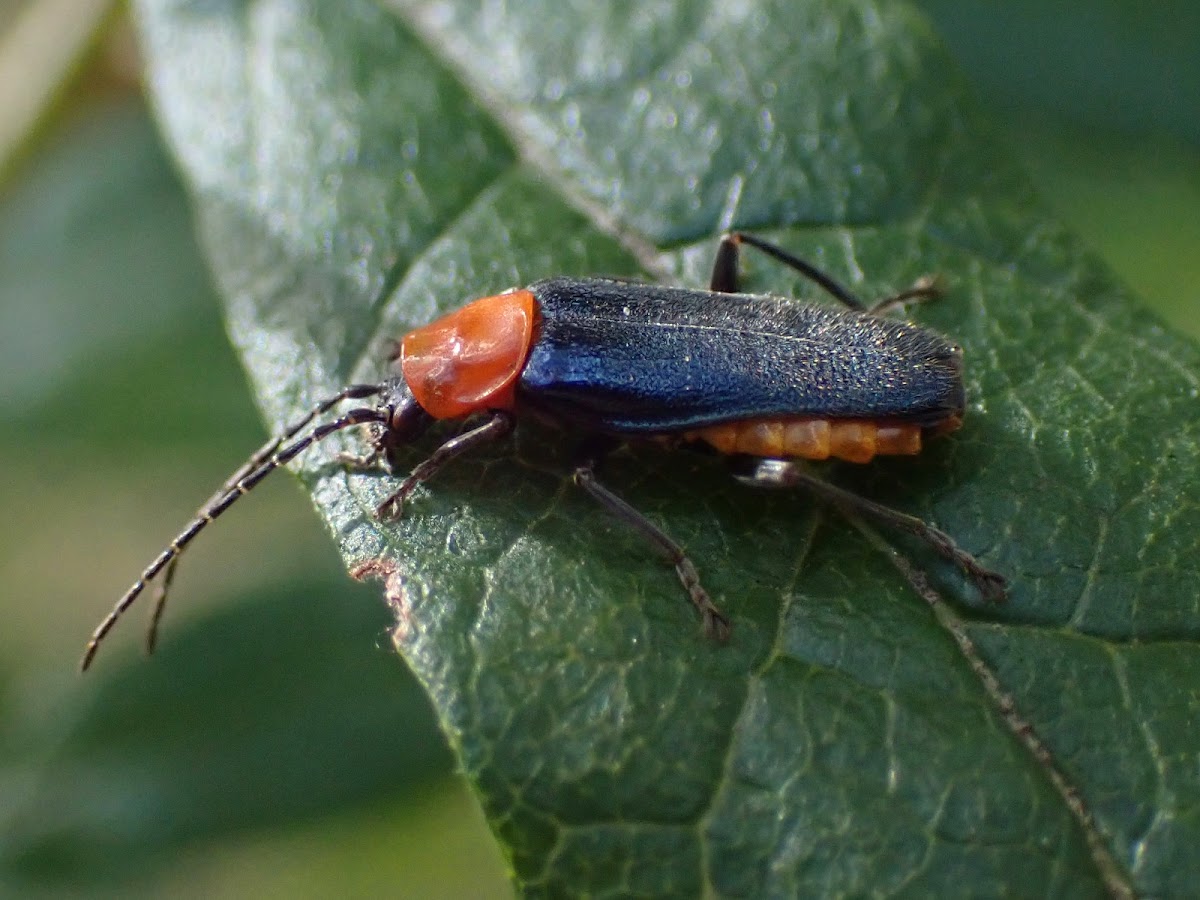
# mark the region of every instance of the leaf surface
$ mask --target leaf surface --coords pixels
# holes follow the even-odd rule
[[[526,890],[532,893],[819,895],[838,893],[1042,893],[1057,896],[1178,893],[1195,880],[1199,804],[1192,727],[1197,711],[1198,351],[1163,329],[1043,211],[994,140],[927,25],[902,5],[865,2],[677,4],[322,4],[312,0],[143,0],[139,5],[158,111],[192,188],[231,328],[267,418],[281,425],[345,382],[384,376],[387,341],[472,297],[553,274],[632,274],[702,287],[720,229],[753,227],[872,297],[942,272],[950,294],[911,315],[963,343],[970,403],[966,428],[917,458],[827,468],[830,479],[934,522],[1012,581],[1009,604],[986,608],[956,574],[905,543],[940,599],[931,612],[871,533],[822,512],[803,496],[764,495],[733,484],[715,460],[643,449],[614,456],[603,480],[683,543],[736,626],[733,641],[718,649],[704,640],[674,576],[641,540],[574,490],[567,477],[572,436],[524,426],[514,441],[451,466],[408,504],[403,522],[381,526],[369,513],[397,484],[389,475],[347,473],[333,454],[363,448],[352,436],[305,456],[302,473],[351,566],[382,574],[398,616],[397,644],[426,686]],[[817,300],[815,289],[755,258],[746,287]]]

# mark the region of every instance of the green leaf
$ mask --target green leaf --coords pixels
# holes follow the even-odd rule
[[[566,479],[572,436],[524,426],[515,442],[454,464],[408,504],[403,522],[381,527],[370,511],[397,483],[385,474],[349,474],[334,457],[362,440],[333,441],[304,457],[303,476],[351,566],[380,573],[399,618],[395,642],[425,685],[528,893],[819,895],[839,893],[1180,894],[1196,879],[1199,795],[1191,731],[1198,709],[1197,606],[1197,347],[1166,332],[1043,211],[982,120],[929,29],[903,5],[868,1],[623,5],[401,3],[395,13],[365,2],[144,0],[139,4],[157,106],[192,189],[231,327],[267,418],[280,425],[345,382],[384,375],[387,340],[466,299],[554,273],[635,274],[702,286],[719,229],[758,228],[872,297],[940,271],[952,286],[947,300],[912,313],[964,344],[971,406],[965,429],[918,458],[828,468],[829,478],[935,522],[1013,582],[1008,605],[986,608],[952,571],[904,545],[932,580],[933,609],[923,604],[874,533],[825,515],[803,496],[763,495],[731,483],[717,462],[645,448],[614,457],[604,480],[688,547],[709,589],[735,619],[729,646],[705,642],[674,576],[637,537],[580,496]],[[815,299],[815,289],[755,259],[749,286]]]

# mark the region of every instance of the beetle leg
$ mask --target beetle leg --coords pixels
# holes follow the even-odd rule
[[[727,234],[721,239],[710,282],[710,290],[717,292],[737,292],[739,288],[739,246],[744,243],[756,248],[816,283],[832,296],[851,309],[862,311],[868,311],[867,305],[833,278],[809,263],[771,243],[748,233],[735,231]]]
[[[701,615],[705,632],[709,637],[722,642],[729,638],[731,622],[714,603],[700,583],[698,572],[682,547],[638,510],[597,481],[593,463],[589,461],[576,467],[573,474],[574,482],[613,514],[645,537],[661,551],[673,566],[690,600]]]
[[[710,291],[722,293],[739,293],[740,282],[739,273],[739,233],[734,232],[723,236],[720,242],[713,266],[709,287]]]
[[[742,243],[752,246],[811,280],[849,308],[877,315],[909,301],[937,298],[941,292],[935,276],[924,276],[909,289],[884,298],[869,306],[829,275],[807,262],[772,243],[748,233],[734,231],[724,236],[719,246],[710,281],[710,290],[716,292],[734,293],[739,291],[739,250]]]
[[[434,475],[449,462],[480,445],[498,439],[513,429],[514,419],[507,411],[493,411],[486,422],[445,442],[426,459],[417,465],[402,482],[400,488],[379,504],[375,514],[382,519],[398,519],[402,513],[404,502],[417,486]]]
[[[1004,601],[1007,582],[1004,576],[985,567],[971,555],[958,548],[949,535],[917,518],[879,504],[805,473],[794,462],[774,459],[760,459],[749,475],[734,475],[738,480],[751,485],[763,487],[800,487],[844,512],[862,515],[886,526],[906,532],[919,539],[944,558],[958,566],[976,586],[985,600],[998,603]]]

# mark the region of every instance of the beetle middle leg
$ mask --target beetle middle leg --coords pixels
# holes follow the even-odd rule
[[[942,557],[958,566],[975,585],[984,599],[993,602],[1002,602],[1005,598],[1007,582],[1004,576],[985,567],[971,555],[958,548],[950,536],[920,519],[882,505],[805,473],[797,464],[791,461],[774,459],[758,459],[748,474],[734,474],[738,481],[755,486],[781,488],[798,487],[847,513],[861,515],[885,526],[905,532],[919,539]]]
[[[865,303],[830,275],[771,242],[744,232],[735,231],[723,236],[717,252],[710,280],[710,291],[735,294],[740,288],[739,265],[740,247],[743,243],[752,246],[814,282],[850,309],[877,314],[911,300],[936,298],[941,292],[935,278],[927,276],[920,279],[909,289],[884,298],[871,305]]]
[[[729,619],[713,602],[701,584],[696,568],[681,546],[639,511],[599,482],[594,471],[594,460],[589,460],[576,466],[573,475],[574,482],[613,514],[644,536],[659,549],[673,566],[692,603],[701,615],[705,632],[709,637],[722,642],[728,639],[731,627]]]

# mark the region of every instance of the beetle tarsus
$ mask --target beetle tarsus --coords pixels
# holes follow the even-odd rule
[[[944,289],[940,276],[933,274],[926,274],[918,279],[911,287],[894,295],[883,298],[870,307],[868,311],[873,315],[879,315],[910,302],[916,301],[921,302],[935,300],[942,296]]]
[[[723,643],[728,640],[732,628],[730,620],[713,602],[707,592],[700,583],[698,572],[690,559],[680,551],[674,562],[675,570],[691,601],[701,615],[706,636],[718,642]]]
[[[705,637],[718,643],[727,643],[730,637],[732,628],[731,620],[717,607],[711,601],[704,592],[702,606],[696,596],[689,592],[690,597],[700,610]]]
[[[404,504],[408,493],[411,493],[411,489],[406,492],[402,492],[403,488],[390,495],[375,508],[375,517],[381,521],[393,521],[402,518]]]

